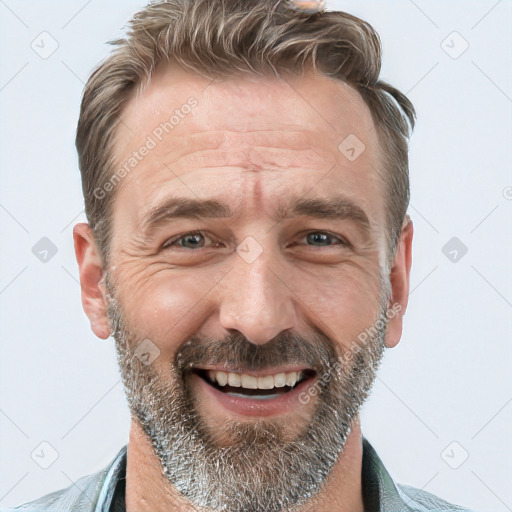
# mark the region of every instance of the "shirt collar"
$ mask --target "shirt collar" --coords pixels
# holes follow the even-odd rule
[[[411,509],[404,503],[394,482],[374,448],[366,438],[362,436],[363,449],[362,472],[362,488],[365,512],[383,512],[391,510],[394,512],[407,512]]]
[[[126,473],[127,457],[127,445],[124,445],[115,457],[106,471],[100,485],[100,490],[94,511],[95,512],[110,512],[115,491],[119,482],[120,478],[124,477]]]

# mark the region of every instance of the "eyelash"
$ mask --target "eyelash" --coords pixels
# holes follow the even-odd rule
[[[200,235],[206,238],[208,238],[207,232],[202,230],[196,230],[179,235],[168,240],[162,245],[162,249],[168,249],[172,247],[175,243],[189,236]],[[343,238],[339,236],[332,234],[327,231],[316,230],[312,230],[305,233],[301,236],[306,237],[311,234],[316,233],[323,234],[328,236],[333,239],[337,240],[341,246],[350,247],[350,243]],[[183,247],[179,247],[183,249],[198,250]],[[321,247],[332,247],[329,245],[327,246],[318,246]],[[310,245],[310,247],[315,247],[314,245]],[[200,250],[204,247],[199,247]]]

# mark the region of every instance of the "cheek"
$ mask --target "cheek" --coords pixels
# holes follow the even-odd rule
[[[202,299],[207,289],[204,285],[204,281],[188,276],[172,276],[167,272],[162,272],[160,276],[154,276],[143,286],[138,286],[136,294],[129,298],[130,305],[129,309],[130,321],[140,336],[149,339],[157,345],[165,359],[169,358],[187,338],[197,333],[198,319],[203,314],[202,309],[204,308]]]
[[[342,348],[348,348],[357,338],[359,334],[372,325],[376,321],[380,306],[380,291],[377,280],[366,273],[347,270],[336,274],[331,274],[328,279],[321,279],[310,276],[306,279],[295,279],[294,291],[299,299],[299,306],[307,317],[327,334],[332,339],[338,341]]]

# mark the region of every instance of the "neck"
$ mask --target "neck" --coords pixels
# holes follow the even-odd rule
[[[127,454],[126,485],[126,512],[162,512],[171,510],[175,512],[198,512],[199,510],[195,505],[191,505],[163,476],[160,463],[149,440],[136,420],[132,418]],[[305,505],[299,508],[294,508],[292,512],[364,512],[361,478],[362,466],[362,436],[360,427],[359,418],[356,418],[342,454],[333,468],[322,490]],[[204,509],[200,511],[211,512]]]

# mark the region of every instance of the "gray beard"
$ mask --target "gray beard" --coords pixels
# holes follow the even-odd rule
[[[359,350],[338,355],[333,342],[318,329],[307,339],[285,332],[264,345],[254,345],[239,333],[221,340],[203,340],[194,337],[180,347],[173,362],[145,365],[132,351],[143,338],[129,326],[106,280],[111,299],[108,312],[117,352],[120,370],[132,416],[137,418],[161,463],[163,475],[193,506],[224,512],[283,512],[304,504],[319,492],[343,450],[355,420],[372,387],[382,359],[388,319],[386,314],[389,294],[382,295],[379,318],[369,330],[370,334],[364,343],[353,340],[352,347],[357,346]],[[283,364],[303,364],[316,370],[316,378],[324,377],[323,382],[316,386],[315,407],[311,420],[296,438],[286,440],[286,427],[267,418],[246,422],[228,421],[220,435],[230,440],[229,446],[218,442],[219,433],[210,428],[208,418],[201,415],[190,389],[190,371],[194,366],[227,363],[236,366],[249,366],[256,369]]]

